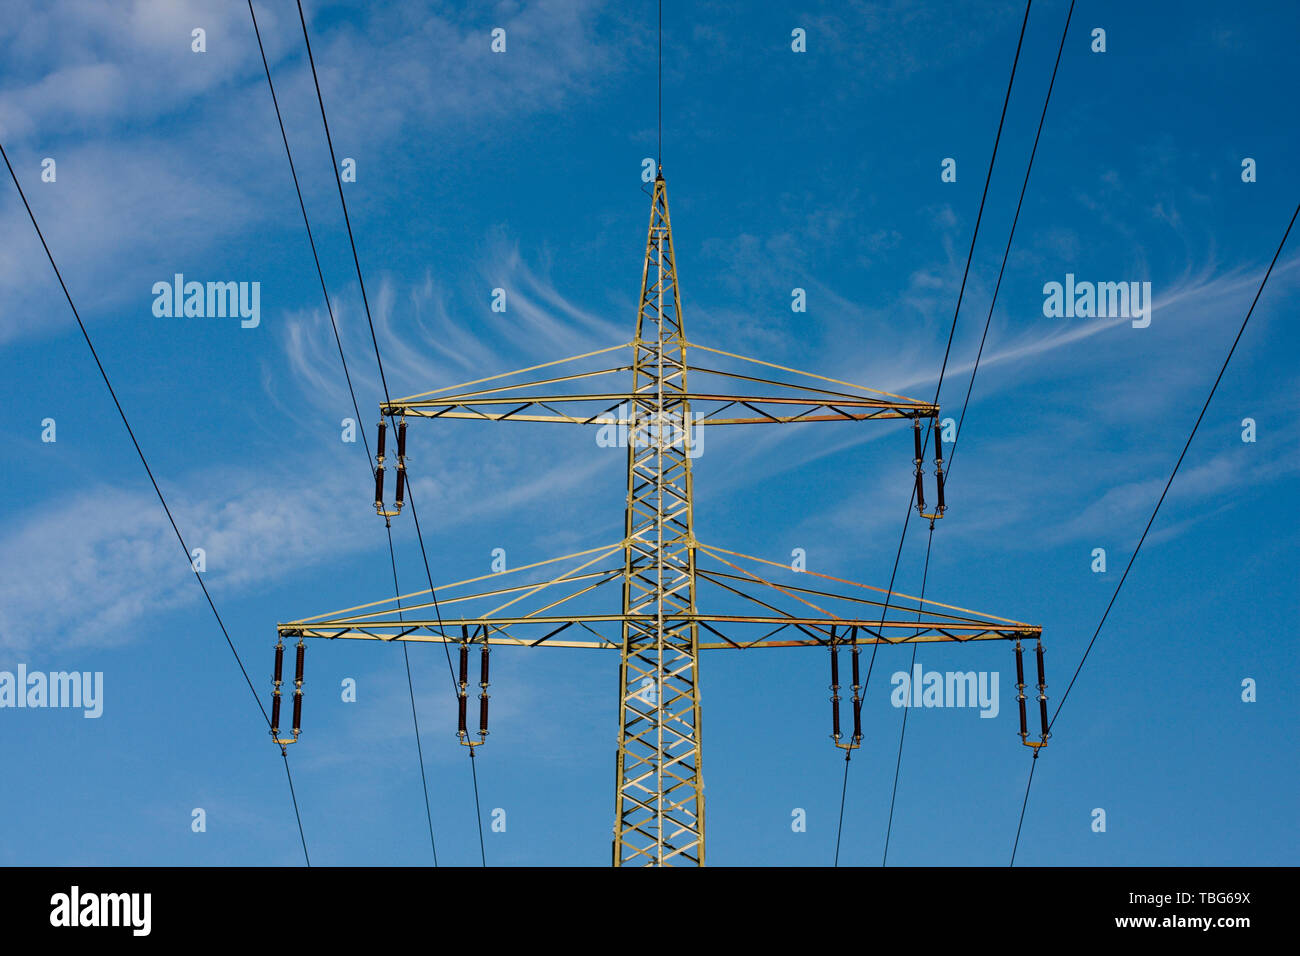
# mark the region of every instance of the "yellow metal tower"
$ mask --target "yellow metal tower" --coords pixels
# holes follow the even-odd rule
[[[685,337],[665,181],[660,173],[654,185],[635,337],[628,343],[383,403],[380,414],[397,425],[396,494],[392,507],[384,503],[385,422],[380,422],[375,507],[384,516],[401,512],[406,478],[405,444],[407,418],[564,423],[597,427],[628,449],[625,535],[619,542],[439,587],[436,600],[425,590],[278,625],[271,734],[285,745],[299,739],[305,638],[450,643],[460,645],[459,737],[473,747],[487,740],[487,654],[491,646],[619,649],[621,655],[613,865],[703,865],[705,856],[699,656],[705,650],[811,647],[828,648],[832,667],[833,743],[852,750],[862,741],[858,650],[873,643],[1016,641],[1021,741],[1032,747],[1046,744],[1047,724],[1040,627],[836,578],[701,542],[695,536],[691,463],[702,451],[703,427],[909,418],[913,423],[918,510],[933,520],[943,515],[942,449],[935,429],[936,508],[925,513],[920,422],[937,423],[939,406],[689,342]],[[1021,640],[1038,641],[1040,740],[1030,742],[1026,722]],[[279,720],[284,638],[298,638],[292,736],[280,737]],[[479,741],[471,741],[466,716],[467,652],[477,643],[483,657]],[[843,646],[852,654],[852,733],[846,742],[840,729],[838,654]],[[540,368],[553,370],[550,378],[520,381]],[[601,390],[581,391],[588,383],[626,382]],[[710,366],[691,364],[687,352],[704,354]],[[621,607],[610,607],[615,586],[622,588]],[[576,626],[582,640],[560,634]],[[619,352],[625,361],[600,368]],[[731,636],[758,626],[757,636]],[[737,382],[758,389],[738,393]],[[786,381],[762,376],[782,372]]]

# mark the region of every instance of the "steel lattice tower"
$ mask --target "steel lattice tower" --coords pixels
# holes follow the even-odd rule
[[[690,618],[695,614],[695,549],[690,440],[692,424],[687,388],[686,351],[665,182],[661,174],[655,180],[633,354],[633,400],[630,406],[625,533],[620,720],[614,851],[614,864],[643,862],[663,865],[679,855],[694,863],[703,864],[704,802],[701,768],[698,625]],[[649,621],[636,617],[647,610],[654,615]]]
[[[685,336],[665,181],[661,171],[654,184],[635,335],[628,343],[381,403],[381,415],[397,428],[395,503],[383,503],[386,421],[378,425],[375,507],[387,520],[403,509],[407,418],[557,423],[619,430],[627,449],[627,492],[623,540],[511,569],[278,625],[271,734],[285,746],[300,735],[305,639],[455,643],[460,653],[458,737],[466,746],[480,746],[488,736],[488,658],[491,647],[619,649],[619,726],[612,855],[614,865],[702,865],[706,859],[699,664],[701,651],[818,646],[830,652],[834,745],[851,751],[862,741],[858,648],[875,643],[1015,641],[1021,741],[1032,748],[1046,745],[1048,727],[1040,627],[846,580],[700,542],[695,532],[691,462],[701,452],[703,426],[912,420],[917,508],[926,519],[939,519],[944,511],[940,433],[934,429],[937,503],[933,513],[924,512],[922,421],[938,422],[939,406],[691,342]],[[1021,640],[1036,641],[1041,738],[1032,742],[1027,727]],[[279,724],[285,638],[297,638],[292,736],[282,737]],[[841,734],[838,657],[842,648],[852,653],[852,735]],[[480,727],[475,741],[468,726],[469,650],[480,649]],[[547,579],[474,590],[470,586],[565,564],[570,567]],[[772,567],[821,584],[779,583],[753,571]],[[631,384],[582,393],[575,385],[626,376]],[[594,359],[627,351],[624,364],[591,368]],[[764,633],[737,640],[724,631],[756,626]],[[753,367],[784,372],[799,382],[762,377]],[[518,380],[544,367],[555,372],[549,379]],[[714,367],[722,359],[745,364],[746,372]],[[706,354],[710,368],[694,364],[687,352]],[[601,602],[622,588],[617,611]],[[574,627],[589,634],[578,640],[560,634]],[[761,387],[757,393],[736,391],[738,382]],[[725,384],[700,390],[698,380]],[[705,607],[700,585],[712,591]]]

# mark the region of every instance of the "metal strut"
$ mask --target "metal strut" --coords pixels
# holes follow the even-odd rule
[[[375,507],[380,516],[387,518],[401,514],[404,503],[406,477],[405,466],[405,453],[407,424],[404,417],[397,425],[398,446],[397,451],[397,484],[394,510],[386,510],[384,503],[384,469],[387,423],[382,418],[378,424],[376,464],[375,473]]]

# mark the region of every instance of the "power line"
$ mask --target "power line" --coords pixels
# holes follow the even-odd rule
[[[269,67],[252,3],[248,0],[248,6],[289,165],[331,325],[357,422],[363,421],[352,382],[334,313],[332,307],[296,171],[270,72]],[[404,661],[408,680],[426,814],[434,863],[437,867],[436,843],[432,822],[427,778],[424,763],[409,660],[409,652],[403,643]],[[400,596],[395,563],[395,551],[390,522],[386,519],[385,526],[393,571],[395,593]],[[368,466],[373,476],[375,466],[372,462],[367,438],[363,426],[361,432]]]
[[[1091,639],[1048,725],[1049,732],[1054,724],[1108,617],[1188,451],[1257,305],[1260,297],[1300,212],[1299,203],[1292,216],[1241,325],[1159,498]],[[1024,820],[1023,807],[1010,865],[1014,865],[1015,854]],[[1026,790],[1025,801],[1026,807],[1033,778],[1033,766]]]
[[[190,552],[125,413],[79,313],[2,144],[0,144],[0,153],[68,303],[93,359],[153,488],[167,516],[169,522],[230,650],[269,729],[270,720],[217,608],[199,572],[194,568]],[[294,810],[306,861],[310,865],[302,822],[293,786],[286,752],[282,745],[281,750],[293,800]]]
[[[952,463],[971,395],[1009,255],[1055,82],[1074,9],[1074,0],[1071,0],[1039,121],[1035,137],[995,285],[975,361],[973,365],[961,412],[947,458],[947,481],[951,481]],[[885,843],[885,859],[888,850],[895,798],[901,769],[901,758],[908,716],[905,710],[899,741],[899,749]],[[920,596],[923,601],[934,532],[934,522],[931,521],[926,547],[925,568]],[[912,662],[915,663],[916,648],[913,644]],[[1039,752],[1035,749],[1035,758]]]
[[[1007,109],[1022,47],[1032,0],[1027,0],[995,139],[963,276],[942,363],[934,400],[937,405],[953,340],[984,209],[1001,136],[1003,131]],[[887,614],[915,499],[916,491],[914,486],[910,494],[904,523],[881,613],[882,623]],[[880,643],[875,641],[863,688],[862,697],[866,695]],[[928,443],[933,424],[927,430],[922,449],[922,458]],[[843,818],[841,814],[840,825],[837,829],[837,848],[840,840]],[[846,762],[850,759],[847,751]]]
[[[318,76],[315,65],[301,0],[297,4],[305,43],[331,158],[332,166],[358,280],[386,403],[391,405],[391,401],[363,277],[343,190],[339,167],[333,146]],[[440,608],[432,578],[413,493],[413,483],[408,481],[406,489],[428,582],[431,600],[441,629],[442,623]],[[475,770],[474,774],[475,786],[476,820],[479,829],[482,865],[486,866],[485,851],[482,838],[482,817]],[[456,681],[448,647],[444,640],[443,647],[450,676],[454,686]],[[469,747],[469,755],[472,771],[474,766],[474,747]]]
[[[952,464],[964,419],[968,410],[974,382],[980,364],[992,317],[1007,263],[1037,151],[1071,21],[1076,0],[1071,0],[1038,125],[1012,222],[985,324],[954,435],[954,440],[948,451],[947,462],[947,478],[951,478]]]
[[[884,846],[882,854],[882,867],[886,865],[899,780],[901,775],[901,762],[908,718],[911,707],[909,699],[905,704],[897,752],[895,773],[891,793],[891,800]],[[930,546],[933,540],[934,525],[931,521],[919,598],[923,603],[928,576],[928,568],[930,557]],[[918,643],[913,642],[911,660],[909,664],[909,673],[914,675]],[[921,617],[923,604],[918,609],[918,622]]]

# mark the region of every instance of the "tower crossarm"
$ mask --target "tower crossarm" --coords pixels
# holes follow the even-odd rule
[[[791,617],[783,615],[729,615],[707,614],[664,615],[665,622],[701,625],[716,639],[699,641],[700,650],[714,650],[795,647],[825,647],[832,643],[867,645],[871,644],[960,643],[995,640],[1033,640],[1041,636],[1040,625],[994,625],[984,622],[966,622],[941,619],[885,620],[862,618]],[[350,621],[321,621],[309,624],[284,623],[277,626],[280,637],[338,640],[402,641],[416,643],[463,643],[468,629],[470,642],[504,646],[618,649],[621,642],[595,634],[581,640],[557,634],[576,625],[648,626],[657,616],[609,614],[476,618],[410,619],[400,622],[376,620]],[[738,635],[739,628],[752,625],[775,630],[751,637]]]
[[[382,416],[455,420],[541,422],[598,426],[611,424],[624,428],[645,417],[632,415],[632,404],[642,402],[643,397],[627,391],[572,395],[538,395],[518,393],[458,396],[381,405]],[[818,421],[861,421],[879,419],[928,419],[938,415],[938,406],[928,403],[845,396],[795,396],[689,391],[676,394],[675,398],[691,403],[694,416],[692,426],[743,424],[781,424]]]
[[[897,418],[928,419],[938,417],[939,405],[695,344],[680,341],[682,359],[672,374],[671,391],[674,401],[687,402],[692,411],[692,424],[702,425],[787,423],[814,421],[854,421]],[[636,342],[471,382],[380,403],[382,417],[532,422],[627,426],[646,417],[655,396],[626,388],[626,374],[635,370],[637,362],[556,374],[543,378],[477,388],[466,387],[516,378],[535,369],[580,365],[590,358],[626,349],[635,352]],[[686,360],[687,348],[718,357],[706,366]],[[739,371],[756,367],[784,372],[785,379]],[[687,378],[696,386],[685,388]],[[733,368],[715,367],[730,362]]]

